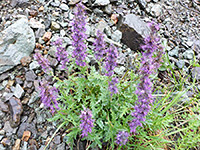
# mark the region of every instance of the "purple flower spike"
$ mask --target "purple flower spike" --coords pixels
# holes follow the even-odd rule
[[[114,92],[114,94],[118,93],[118,90],[116,84],[118,83],[118,79],[116,78],[112,78],[112,80],[113,81],[109,82],[109,89],[111,93],[111,97],[112,96]]]
[[[125,131],[120,131],[117,135],[116,139],[116,143],[121,146],[124,145],[126,145],[127,141],[128,141],[129,133]]]
[[[58,103],[56,99],[57,99],[58,94],[58,90],[54,87],[50,87],[48,83],[46,82],[48,81],[43,81],[45,82],[40,82],[40,87],[39,87],[41,99],[42,102],[46,107],[51,109],[52,113],[56,112],[55,111],[55,107],[58,111],[59,110]]]
[[[97,33],[97,38],[95,39],[95,43],[93,44],[95,48],[94,47],[95,55],[96,59],[100,61],[103,57],[106,52],[105,53],[105,49],[106,45],[104,41],[104,37],[102,32],[98,30]]]
[[[81,111],[80,119],[81,117],[82,121],[81,119],[80,130],[81,128],[82,132],[81,136],[84,137],[88,136],[89,135],[87,134],[92,132],[92,129],[94,120],[92,118],[92,112],[87,108],[88,109],[84,108],[84,111]]]
[[[41,54],[37,52],[38,53],[35,53],[34,57],[38,62],[42,68],[45,72],[49,72],[51,70],[49,61],[47,60],[49,59],[44,58]]]
[[[118,53],[117,49],[112,43],[109,48],[107,50],[107,56],[105,64],[105,68],[107,72],[105,75],[108,76],[112,76],[114,73],[114,69],[117,65],[116,60],[117,62]]]
[[[74,58],[76,58],[76,64],[79,66],[84,66],[87,64],[84,61],[86,57],[86,48],[87,48],[85,43],[84,43],[86,38],[87,38],[85,31],[86,32],[85,24],[86,26],[86,17],[84,9],[84,5],[81,3],[80,3],[75,6],[77,6],[77,10],[75,14],[74,19],[72,23],[72,36],[73,42],[72,40],[72,45],[74,48],[74,50],[72,56]]]
[[[136,131],[137,126],[141,126],[142,128],[142,122],[146,121],[146,116],[149,112],[151,109],[151,105],[153,102],[152,94],[152,90],[153,84],[150,78],[150,75],[154,73],[158,68],[160,65],[161,58],[163,53],[163,49],[160,42],[160,39],[156,34],[160,27],[153,22],[152,21],[149,25],[152,30],[150,36],[145,38],[144,42],[146,44],[140,47],[143,49],[141,62],[140,72],[141,78],[140,77],[141,82],[138,84],[136,92],[135,92],[138,96],[138,100],[135,105],[134,108],[135,111],[131,113],[134,119],[129,123],[130,128],[130,132],[131,132],[135,133]],[[156,55],[156,57],[153,56]]]
[[[62,65],[61,67],[64,69],[68,69],[66,67],[66,63],[69,62],[68,55],[68,54],[64,47],[62,47],[62,39],[59,38],[53,43],[56,47],[57,45],[57,50],[56,55],[58,59],[58,61],[60,61]]]

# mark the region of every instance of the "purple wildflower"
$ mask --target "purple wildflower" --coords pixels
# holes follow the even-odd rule
[[[84,111],[81,111],[80,119],[81,117],[82,121],[81,119],[80,130],[81,128],[82,132],[81,136],[84,137],[88,136],[89,135],[87,134],[92,132],[92,129],[94,120],[92,118],[92,112],[87,108],[88,109],[84,108]]]
[[[51,70],[49,61],[47,60],[49,59],[44,58],[41,54],[37,52],[38,53],[35,53],[34,57],[38,62],[42,68],[45,72],[49,72]]]
[[[56,112],[55,111],[55,107],[58,110],[59,109],[57,99],[56,101],[58,94],[58,90],[54,87],[48,86],[50,85],[46,82],[48,81],[43,81],[45,82],[40,82],[40,87],[39,87],[41,99],[42,102],[46,107],[51,109],[52,113]]]
[[[76,64],[79,66],[84,66],[87,64],[84,61],[86,57],[86,48],[87,48],[85,43],[84,42],[87,37],[85,31],[86,33],[86,27],[85,29],[86,21],[86,17],[84,9],[84,5],[81,3],[80,3],[76,5],[77,7],[77,11],[75,13],[74,19],[72,23],[73,28],[72,29],[72,40],[73,38],[72,46],[74,47],[74,51],[73,52],[72,57],[76,58]]]
[[[58,61],[60,61],[62,65],[63,70],[64,68],[67,69],[66,67],[66,63],[69,61],[68,56],[68,54],[64,47],[62,47],[62,39],[59,38],[53,43],[56,47],[57,45],[57,50],[56,55],[58,59]]]
[[[151,109],[151,104],[153,103],[152,92],[152,86],[153,86],[152,82],[150,78],[150,75],[154,73],[157,68],[158,70],[159,64],[160,62],[157,60],[158,58],[154,58],[154,54],[159,54],[155,56],[158,56],[160,61],[161,57],[162,57],[162,47],[159,42],[160,40],[156,35],[158,27],[159,26],[154,26],[154,23],[151,23],[150,26],[152,30],[152,32],[150,36],[145,38],[145,46],[144,44],[141,48],[143,49],[141,63],[140,71],[141,79],[140,77],[141,82],[139,83],[137,88],[136,93],[138,96],[138,100],[135,105],[134,108],[135,111],[130,114],[135,118],[129,123],[130,128],[130,132],[131,132],[135,133],[136,131],[137,126],[141,126],[142,128],[142,122],[146,120],[146,116],[149,112]]]
[[[119,131],[116,138],[116,143],[121,146],[124,145],[126,145],[127,141],[128,141],[129,133],[125,131]]]
[[[107,72],[105,75],[108,76],[112,76],[114,73],[114,69],[117,65],[116,60],[117,62],[118,53],[117,49],[112,43],[109,48],[107,50],[107,56],[105,64],[105,68]]]
[[[118,79],[114,77],[113,77],[111,82],[107,83],[109,84],[109,87],[108,87],[111,93],[111,96],[114,92],[115,94],[119,92],[118,91],[116,84],[118,83]]]
[[[101,60],[103,57],[105,53],[105,49],[106,45],[105,45],[103,33],[98,30],[97,33],[97,38],[95,39],[95,43],[93,45],[95,46],[94,50],[95,52],[95,56],[97,60]]]

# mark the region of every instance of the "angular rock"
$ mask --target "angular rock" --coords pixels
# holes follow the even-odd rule
[[[6,136],[10,136],[15,133],[16,133],[17,128],[12,128],[9,122],[10,121],[6,121],[4,125],[4,126],[3,130],[6,131]]]
[[[23,57],[20,61],[23,66],[27,66],[31,61],[31,57],[30,56],[27,56]]]
[[[20,7],[24,7],[28,5],[29,5],[29,0],[12,0],[10,4],[12,7],[19,6]]]
[[[30,70],[37,69],[40,67],[39,63],[36,61],[32,61],[34,62],[30,63],[29,68]]]
[[[8,112],[9,111],[8,104],[7,106],[4,102],[0,101],[0,110],[4,112]]]
[[[29,139],[31,135],[31,132],[29,131],[24,131],[22,138],[22,140],[27,142]]]
[[[26,73],[25,75],[26,81],[34,81],[35,80],[37,76],[35,74],[33,70],[31,70],[27,72]]]
[[[0,75],[0,82],[8,78],[9,77],[9,73],[7,72]]]
[[[194,56],[194,54],[193,50],[186,50],[183,54],[183,56],[185,59],[192,60]]]
[[[20,150],[20,145],[21,141],[22,140],[18,139],[15,141],[15,145],[14,145],[12,150]]]
[[[51,32],[47,32],[43,35],[42,39],[46,42],[50,40],[52,35],[52,33]]]
[[[36,29],[42,28],[45,29],[45,25],[41,23],[42,22],[35,20],[37,19],[31,18],[29,22],[31,28]]]
[[[33,138],[36,138],[37,134],[37,132],[34,122],[30,123],[31,124],[24,122],[26,123],[22,122],[24,123],[21,123],[19,128],[17,132],[17,134],[18,138],[22,138],[24,131],[31,131],[31,132],[33,136]]]
[[[111,33],[111,39],[117,42],[119,42],[121,40],[122,36],[122,32],[118,30],[115,31],[115,33],[114,31],[112,35]]]
[[[96,0],[94,4],[94,5],[101,6],[105,6],[109,4],[110,2],[110,0]]]
[[[12,128],[17,127],[20,123],[20,118],[23,111],[23,108],[21,103],[20,100],[14,97],[12,97],[9,101],[9,103],[11,114],[10,124]]]
[[[78,3],[79,3],[80,0],[69,0],[71,1],[67,4],[72,5],[74,5]]]
[[[17,21],[6,29],[4,31],[0,32],[0,74],[10,69],[19,64],[20,64],[20,60],[25,56],[29,56],[33,50],[35,46],[35,38],[33,30],[28,26],[28,20],[24,18],[22,18]]]
[[[5,138],[1,141],[1,145],[2,144],[5,146],[10,146],[11,145],[11,141],[7,138]]]
[[[160,16],[162,12],[162,6],[158,4],[153,4],[153,7],[151,9],[151,13],[150,11],[151,15],[152,15],[156,17]]]
[[[127,14],[124,18],[121,17],[119,22],[118,25],[119,29],[122,33],[122,38],[121,42],[125,44],[134,51],[141,49],[140,46],[144,44],[144,38],[150,34],[150,29],[144,21],[143,21],[137,16],[133,14]]]
[[[60,29],[60,25],[56,22],[52,21],[51,26],[51,30],[56,31]]]
[[[24,91],[22,87],[18,84],[17,84],[15,88],[14,94],[19,100],[21,98],[24,93]]]
[[[192,78],[198,80],[199,82],[200,78],[200,67],[196,67],[192,69]]]

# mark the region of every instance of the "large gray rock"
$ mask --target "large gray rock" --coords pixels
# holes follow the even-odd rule
[[[128,14],[125,16],[120,18],[120,20],[118,26],[119,30],[122,32],[122,37],[121,42],[125,44],[130,48],[135,51],[140,49],[140,46],[144,44],[144,38],[150,34],[150,29],[144,21],[143,21],[137,16],[133,14]]]
[[[24,18],[22,18],[17,21],[6,29],[0,33],[0,74],[12,68],[20,63],[21,58],[25,56],[29,56],[33,50],[35,46],[35,38],[33,30],[28,26],[28,20]]]

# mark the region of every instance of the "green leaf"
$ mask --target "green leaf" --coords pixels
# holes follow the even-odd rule
[[[101,118],[99,118],[96,122],[99,126],[102,130],[104,128],[104,124]]]

